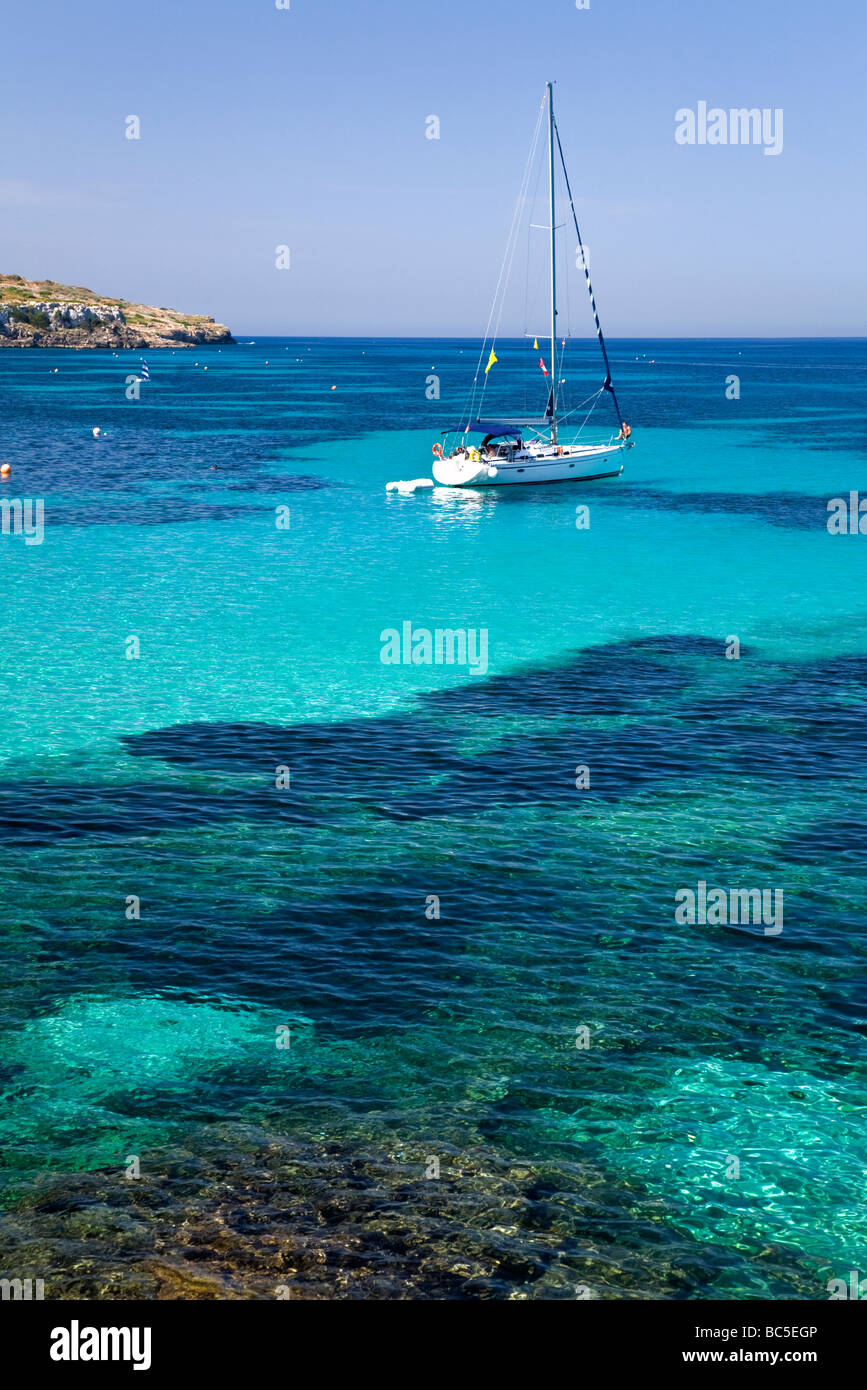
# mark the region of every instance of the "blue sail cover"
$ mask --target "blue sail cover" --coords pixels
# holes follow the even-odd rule
[[[491,420],[476,420],[465,424],[456,424],[442,431],[443,434],[458,433],[477,433],[494,436],[508,436],[520,439],[522,432],[521,426],[515,422]]]

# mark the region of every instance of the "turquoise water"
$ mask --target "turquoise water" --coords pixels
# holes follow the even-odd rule
[[[0,457],[14,464],[2,496],[45,499],[44,543],[3,534],[2,943],[4,1225],[14,1256],[63,1296],[268,1296],[285,1267],[299,1296],[558,1297],[827,1297],[826,1281],[867,1265],[864,1183],[864,807],[867,538],[827,533],[827,500],[864,484],[863,407],[867,354],[863,341],[616,343],[615,374],[637,444],[618,483],[393,494],[384,483],[428,473],[436,433],[461,409],[478,350],[471,342],[272,340],[151,355],[140,402],[123,397],[137,354],[5,351],[0,357]],[[676,922],[674,893],[697,885],[783,890],[784,929]],[[487,631],[489,669],[382,663],[380,633],[403,625]],[[491,412],[523,408],[524,342],[499,349]],[[598,385],[593,351],[578,347],[565,375],[576,400]],[[252,1192],[280,1246],[239,1231]],[[192,1255],[179,1230],[211,1231],[218,1211],[234,1233],[221,1248],[208,1234]],[[306,1263],[297,1253],[326,1225],[331,1243]],[[577,505],[590,505],[590,528],[575,527]],[[590,767],[590,787],[575,789],[576,766]],[[725,398],[729,375],[740,376],[740,400]]]

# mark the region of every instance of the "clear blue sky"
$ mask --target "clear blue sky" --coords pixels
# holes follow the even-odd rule
[[[569,0],[294,0],[286,11],[267,0],[85,0],[78,4],[8,0],[4,6],[0,133],[0,269],[91,286],[101,292],[214,315],[239,333],[482,334],[544,82],[556,79],[558,117],[592,262],[603,326],[610,335],[856,335],[867,332],[865,146],[867,20],[862,0],[594,0],[582,12]],[[674,142],[674,112],[703,100],[722,107],[784,108],[784,149],[778,158],[751,147],[682,147]],[[274,247],[291,246],[292,270],[274,269]],[[142,140],[124,138],[124,119],[141,116]],[[439,115],[441,139],[425,139],[425,117]]]

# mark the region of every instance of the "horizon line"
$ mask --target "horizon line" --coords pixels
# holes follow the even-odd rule
[[[642,335],[606,335],[606,342],[726,341],[755,342],[847,341],[854,342],[867,342],[867,334],[779,334],[757,335],[668,334],[649,337]],[[347,333],[321,334],[305,333],[280,334],[251,330],[233,331],[233,337],[253,337],[296,340],[322,340],[371,341],[384,339],[391,341],[443,341],[464,337],[471,341],[486,343],[487,338],[457,333],[441,334]],[[528,335],[502,335],[497,342],[523,342]],[[571,343],[584,342],[594,344],[594,336],[566,338]],[[214,344],[199,344],[198,346],[214,346]]]

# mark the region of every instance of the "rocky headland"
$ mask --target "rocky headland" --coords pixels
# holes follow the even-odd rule
[[[234,339],[226,326],[215,322],[213,318],[101,296],[83,287],[63,285],[53,281],[29,281],[20,276],[0,274],[0,347],[33,347],[116,348],[135,349],[233,343]]]

